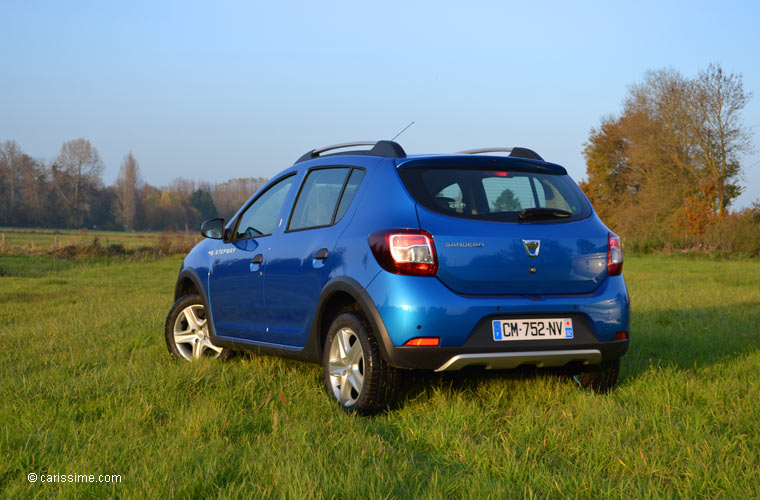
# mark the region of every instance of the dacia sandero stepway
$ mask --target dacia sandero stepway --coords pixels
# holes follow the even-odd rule
[[[579,385],[605,393],[617,383],[620,361],[629,345],[629,297],[622,273],[623,257],[620,239],[604,225],[581,190],[561,166],[544,161],[536,152],[525,148],[490,148],[438,155],[409,155],[394,141],[348,143],[311,150],[261,188],[229,221],[210,219],[200,227],[204,238],[184,259],[175,288],[175,303],[166,320],[165,337],[169,351],[180,358],[225,357],[237,349],[272,354],[322,363],[325,390],[345,411],[368,415],[388,408],[398,391],[400,377],[406,370],[452,371],[475,365],[491,369],[511,369],[524,365],[565,368]]]

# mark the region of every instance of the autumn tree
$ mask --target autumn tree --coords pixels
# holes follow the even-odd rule
[[[138,185],[140,181],[139,166],[131,151],[123,160],[120,168],[120,172],[116,182],[117,210],[118,220],[125,231],[130,231],[135,228],[138,198]]]
[[[600,127],[592,130],[583,152],[587,163],[587,181],[581,184],[606,222],[616,230],[636,236],[677,234],[682,231],[699,236],[722,216],[741,190],[737,182],[741,171],[739,154],[748,150],[749,142],[746,130],[741,127],[740,113],[750,97],[743,92],[741,75],[726,75],[719,66],[712,65],[692,80],[673,70],[652,71],[646,74],[643,82],[631,87],[620,116],[604,118]]]
[[[91,190],[100,186],[103,164],[96,149],[92,145],[89,140],[79,138],[68,141],[62,145],[60,153],[55,162],[52,170],[56,191],[65,203],[69,226],[77,227],[83,224],[88,207],[89,198]]]

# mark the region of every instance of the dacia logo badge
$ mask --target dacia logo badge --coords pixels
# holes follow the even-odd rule
[[[527,254],[530,257],[536,257],[539,255],[540,245],[540,240],[522,240]]]

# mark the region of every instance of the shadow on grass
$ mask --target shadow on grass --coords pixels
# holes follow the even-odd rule
[[[494,380],[510,383],[516,383],[542,376],[567,377],[569,385],[570,381],[567,370],[549,369],[540,369],[533,366],[524,366],[509,370],[489,370],[479,366],[472,366],[453,372],[408,371],[404,373],[401,384],[399,397],[393,409],[399,409],[413,400],[424,399],[435,390],[442,390],[460,392],[474,392],[482,385]]]
[[[711,365],[742,356],[760,348],[760,303],[744,302],[729,306],[680,309],[667,308],[649,312],[633,312],[631,345],[622,360],[619,384],[631,383],[652,367],[676,369],[695,372]],[[525,366],[514,370],[486,370],[482,367],[472,367],[456,372],[443,373],[427,372],[408,372],[404,379],[399,406],[410,400],[421,397],[430,389],[449,388],[456,391],[475,391],[479,385],[491,380],[502,380],[506,382],[515,382],[540,376],[569,377],[575,367],[552,369],[541,369],[531,366]]]

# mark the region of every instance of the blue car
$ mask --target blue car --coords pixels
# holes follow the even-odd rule
[[[387,409],[397,396],[401,375],[410,370],[453,371],[472,366],[508,370],[524,365],[564,368],[581,386],[604,392],[616,385],[620,362],[629,345],[629,297],[622,272],[623,258],[620,239],[604,225],[581,190],[561,166],[544,161],[536,152],[525,148],[489,148],[442,155],[408,155],[395,141],[347,143],[309,151],[258,191],[230,220],[212,219],[202,223],[203,240],[184,259],[175,288],[175,303],[167,317],[165,335],[169,351],[180,358],[225,357],[240,349],[322,363],[325,389],[346,412],[368,415]]]

